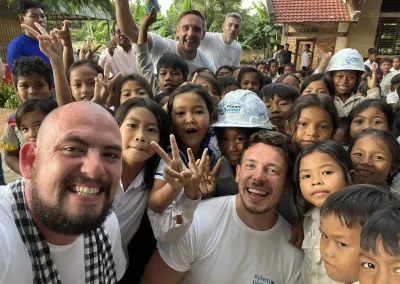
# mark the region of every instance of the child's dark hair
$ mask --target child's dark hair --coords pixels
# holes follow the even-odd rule
[[[180,70],[183,76],[183,80],[186,81],[188,77],[189,71],[189,67],[186,61],[182,59],[179,55],[171,53],[167,53],[162,56],[161,56],[156,65],[157,73],[158,75],[160,73],[160,69],[164,68],[168,68]]]
[[[310,69],[306,71],[306,77],[308,77],[314,74],[315,70],[316,69],[311,68]]]
[[[42,59],[36,56],[30,56],[28,57],[20,57],[18,60],[14,61],[11,74],[12,74],[12,78],[15,88],[17,88],[18,80],[19,77],[24,77],[29,75],[34,74],[40,75],[44,77],[44,81],[48,84],[50,90],[52,87],[52,79],[53,75],[52,70],[50,65]]]
[[[256,62],[254,66],[256,67],[254,68],[258,68],[259,65],[265,65],[267,68],[267,63],[264,61],[259,61],[257,62]]]
[[[168,146],[169,141],[169,137],[171,126],[169,117],[159,104],[152,100],[148,98],[139,97],[135,97],[127,100],[119,107],[115,115],[115,118],[120,128],[127,116],[131,110],[137,107],[145,108],[151,112],[156,119],[160,133],[160,139],[158,144],[164,149]],[[144,182],[148,188],[152,188],[155,174],[158,164],[160,160],[160,155],[154,154],[151,158],[146,161],[144,168]]]
[[[272,80],[270,76],[269,78],[269,76],[265,74],[261,74],[263,75],[264,86],[271,84],[272,84]]]
[[[232,72],[236,69],[235,68],[234,66],[233,66],[224,65],[220,66],[217,70],[215,74],[216,74],[217,77],[219,72],[219,71],[223,69],[227,69],[231,72],[234,73]]]
[[[283,74],[281,75],[280,75],[278,79],[274,82],[277,83],[282,83],[285,78],[289,77],[293,77],[299,84],[300,86],[301,82],[300,79],[296,76],[293,74]]]
[[[285,100],[290,100],[293,102],[300,96],[299,91],[291,86],[281,83],[275,83],[263,87],[260,91],[259,93],[259,97],[263,100],[273,100],[275,96],[277,96],[282,99]]]
[[[307,77],[307,74],[305,70],[299,69],[301,70],[296,70],[294,73],[294,74],[299,73],[301,74],[304,79]]]
[[[138,85],[144,89],[145,89],[148,94],[150,99],[153,99],[153,95],[152,90],[147,80],[143,77],[137,74],[132,74],[125,76],[121,76],[114,84],[113,88],[114,100],[114,105],[119,107],[120,103],[120,99],[123,86],[126,82],[130,81],[134,81],[138,83]]]
[[[210,75],[200,73],[200,74],[196,75],[199,76],[196,78],[201,79],[199,78],[206,80],[213,88],[216,93],[220,98],[221,94],[221,89],[215,77],[208,76]]]
[[[297,98],[293,105],[293,107],[287,118],[287,119],[291,133],[290,135],[292,135],[296,132],[297,128],[297,124],[302,110],[306,108],[313,107],[317,107],[321,108],[326,111],[329,115],[332,121],[333,130],[332,131],[332,138],[334,135],[339,125],[339,120],[338,113],[333,100],[329,95],[321,94],[320,95],[314,94],[308,94],[308,95]]]
[[[370,138],[379,139],[385,143],[391,155],[392,159],[392,165],[400,165],[400,145],[395,138],[392,133],[386,130],[381,130],[370,128],[363,130],[352,139],[349,145],[348,149],[348,153],[352,153],[351,152],[356,142],[360,139],[369,136],[373,136]],[[394,175],[392,175],[387,177],[386,183],[390,186],[393,180]]]
[[[257,78],[257,80],[260,85],[260,90],[264,85],[264,79],[263,75],[259,70],[254,67],[248,66],[249,67],[245,67],[241,68],[241,69],[238,75],[237,80],[241,86],[242,77],[243,79],[244,74],[249,73],[255,73]]]
[[[358,89],[358,93],[359,93],[363,94],[361,95],[365,97],[368,95],[369,86],[368,88],[368,83],[366,81],[362,81],[359,86]]]
[[[390,58],[386,57],[379,60],[379,65],[381,65],[386,62],[387,63],[393,64],[393,60]]]
[[[332,194],[327,198],[322,206],[320,211],[321,217],[335,216],[343,226],[351,229],[355,228],[362,227],[371,216],[374,213],[385,208],[399,204],[399,200],[396,193],[386,192],[376,186],[368,184],[360,184],[347,187]]]
[[[379,68],[376,69],[376,74],[383,75],[383,70]],[[369,75],[373,75],[371,74],[373,73],[369,74]]]
[[[344,133],[343,142],[346,144],[344,145],[348,145],[351,139],[350,134],[350,124],[351,122],[348,117],[339,117],[339,125],[338,129],[343,129]]]
[[[313,205],[305,200],[301,192],[300,185],[300,179],[299,175],[301,159],[311,154],[316,152],[326,154],[331,156],[339,165],[343,173],[344,178],[347,185],[351,185],[355,183],[355,182],[351,173],[353,165],[352,161],[349,155],[343,147],[343,146],[336,142],[331,140],[329,140],[322,142],[313,144],[303,149],[299,154],[296,159],[294,169],[294,184],[295,186],[293,191],[295,203],[297,208],[299,212],[306,212],[313,208]]]
[[[216,77],[216,76],[212,70],[210,70],[210,69],[206,67],[201,67],[203,68],[198,68],[194,70],[188,79],[188,81],[191,81],[196,73],[199,74],[207,72],[207,74],[208,74],[214,77],[215,79]]]
[[[231,77],[219,77],[221,78],[217,78],[217,81],[221,90],[223,91],[226,88],[233,85],[238,87],[240,89],[241,87],[237,80],[235,78]]]
[[[279,64],[278,60],[274,59],[272,59],[268,61],[267,69],[269,73],[270,72],[270,68],[272,64],[274,64],[279,65]]]
[[[161,93],[157,94],[156,96],[154,96],[153,100],[158,103],[160,104],[161,100],[165,97],[169,97],[169,94],[167,93]]]
[[[375,47],[371,47],[373,48],[369,48],[368,51],[368,55],[377,54],[378,54],[378,49]]]
[[[169,117],[171,117],[171,115],[175,98],[177,96],[184,93],[194,93],[201,97],[205,103],[210,116],[212,116],[211,115],[213,111],[213,103],[211,99],[209,94],[206,89],[199,85],[191,84],[190,83],[181,86],[174,90],[172,94],[170,95],[167,107]]]
[[[295,67],[294,64],[290,63],[288,63],[284,65],[284,67],[288,67],[292,68],[293,72],[295,71]]]
[[[21,0],[18,6],[18,14],[24,15],[26,14],[28,9],[35,8],[39,8],[43,10],[43,11],[45,10],[44,6],[40,3],[35,1],[27,0]]]
[[[400,223],[400,200],[397,204],[388,208],[384,208],[374,213],[365,223],[362,228],[361,233],[361,243],[360,243],[362,251],[372,251],[373,255],[378,255],[378,249],[377,245],[378,239],[382,242],[382,245],[385,252],[392,256],[400,257],[400,235],[399,231]]]
[[[90,68],[98,74],[103,74],[104,76],[104,71],[102,67],[97,64],[93,61],[89,60],[80,60],[72,64],[68,71],[67,78],[69,85],[70,83],[70,76],[72,71],[77,68],[82,66]]]
[[[324,81],[325,85],[326,85],[329,92],[329,94],[331,97],[335,97],[335,90],[334,83],[331,77],[330,77],[324,73],[316,73],[318,74],[313,74],[307,77],[306,77],[301,86],[300,94],[301,93],[302,94],[307,87],[313,82],[318,81]]]
[[[392,77],[391,82],[392,87],[394,85],[398,86],[397,85],[400,83],[400,74],[396,74],[396,75]]]
[[[352,123],[353,119],[365,110],[369,108],[375,108],[379,110],[384,113],[385,116],[388,124],[388,129],[392,129],[392,128],[394,121],[394,115],[392,107],[390,106],[385,102],[381,100],[377,99],[368,99],[370,100],[365,100],[360,103],[352,110],[348,116],[350,123]]]
[[[18,129],[20,129],[21,123],[23,118],[25,114],[33,112],[39,112],[48,115],[50,112],[58,107],[57,103],[54,100],[50,99],[43,99],[33,98],[25,101],[20,104],[16,112],[16,122]]]

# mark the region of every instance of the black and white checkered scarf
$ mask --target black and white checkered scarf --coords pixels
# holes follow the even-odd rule
[[[12,208],[16,225],[30,257],[32,265],[32,269],[34,276],[33,283],[62,283],[56,267],[53,261],[49,247],[43,235],[38,230],[33,221],[26,205],[24,190],[24,182],[22,178],[10,185],[11,195],[11,200]],[[103,225],[102,226],[84,235],[85,269],[85,283],[117,283],[117,279],[109,237]]]

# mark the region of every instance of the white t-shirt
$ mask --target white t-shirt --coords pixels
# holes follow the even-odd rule
[[[390,92],[387,96],[386,98],[386,102],[389,104],[393,104],[397,103],[398,99],[399,101],[399,96],[395,90],[394,92]]]
[[[5,283],[32,284],[33,277],[32,266],[28,253],[15,224],[8,189],[8,188],[0,190],[0,283]],[[84,238],[81,234],[72,244],[65,246],[57,246],[50,244],[49,245],[53,260],[57,268],[63,284],[85,284]],[[113,212],[105,222],[105,226],[112,248],[113,255],[118,281],[122,278],[126,269],[126,261],[121,246],[119,227],[118,220]]]
[[[207,32],[204,38],[201,42],[200,46],[201,50],[205,52],[208,57],[213,61],[215,66],[217,69],[224,65],[240,67],[240,57],[242,50],[241,46],[235,41],[230,44],[225,43],[222,38],[222,33]]]
[[[146,208],[149,196],[149,191],[143,180],[144,176],[144,170],[142,170],[130,184],[124,193],[122,182],[120,182],[116,195],[114,199],[113,208],[118,220],[120,226],[122,247],[127,258],[128,256],[127,249],[130,242],[140,226],[142,218]]]
[[[310,64],[312,60],[312,52],[310,51],[306,52],[308,51],[302,51],[301,54],[302,63],[302,67],[308,67]]]
[[[132,74],[137,74],[138,70],[136,64],[136,55],[132,47],[131,51],[126,52],[121,46],[117,46],[114,51],[114,55],[112,57],[109,53],[107,48],[103,50],[100,56],[98,63],[104,70],[106,62],[111,65],[111,69],[110,76],[114,76],[120,72],[124,76]]]
[[[368,66],[372,71],[372,64],[368,58],[364,63],[365,66]],[[376,62],[373,62],[374,65],[377,70],[379,66],[378,65]]]
[[[186,272],[179,282],[183,284],[196,283],[265,283],[286,284],[299,283],[301,266],[304,255],[302,251],[292,246],[289,242],[291,235],[290,225],[280,216],[277,222],[271,229],[264,231],[257,231],[250,228],[241,221],[236,212],[236,196],[225,196],[201,202],[195,213],[193,222],[188,232],[177,242],[173,244],[159,243],[158,247],[160,255],[167,265],[176,271]]]
[[[178,50],[178,41],[173,40],[164,38],[158,35],[159,34],[149,33],[151,37],[153,42],[152,47],[150,51],[153,61],[155,68],[159,59],[166,53],[173,53],[179,55]],[[195,70],[199,68],[209,68],[214,74],[216,71],[215,65],[212,62],[202,50],[198,48],[197,53],[195,59],[191,60],[185,60],[189,67],[189,76]]]

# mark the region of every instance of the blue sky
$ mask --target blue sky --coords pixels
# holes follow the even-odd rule
[[[169,7],[173,1],[174,0],[158,0],[160,5],[161,5],[161,10],[164,15],[165,13],[165,12]],[[251,6],[252,4],[252,0],[242,0],[242,7],[246,8]]]

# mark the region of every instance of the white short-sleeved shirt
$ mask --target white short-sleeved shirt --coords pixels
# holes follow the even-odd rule
[[[159,59],[166,53],[173,53],[179,55],[178,50],[178,41],[164,38],[158,35],[159,34],[149,33],[151,37],[153,42],[152,47],[150,51],[153,61],[153,65],[156,66]],[[185,60],[189,67],[189,76],[195,70],[199,68],[209,68],[213,73],[217,72],[214,64],[200,48],[198,48],[197,53],[195,59],[191,60]]]
[[[311,51],[302,51],[301,53],[301,57],[302,67],[308,67],[310,64],[312,60],[312,56],[313,56]]]
[[[144,177],[144,170],[142,170],[131,183],[125,192],[121,181],[114,199],[113,208],[118,220],[120,226],[122,247],[126,256],[128,256],[127,251],[129,243],[137,231],[141,223],[142,218],[146,208],[149,196],[149,191],[143,179]]]
[[[334,284],[338,283],[329,278],[325,270],[320,251],[320,241],[321,237],[320,226],[320,208],[314,208],[308,212],[303,216],[305,216],[303,225],[304,229],[304,238],[302,246],[305,255],[302,267],[301,276],[301,284]]]
[[[111,71],[110,75],[113,76],[119,73],[125,76],[132,74],[137,74],[138,70],[136,64],[136,57],[135,52],[133,48],[127,52],[120,46],[116,46],[113,56],[110,55],[107,48],[103,50],[100,56],[98,64],[104,69],[107,62],[111,67]]]
[[[178,283],[184,284],[199,283],[265,283],[286,284],[299,283],[301,266],[303,258],[303,252],[290,244],[291,230],[290,226],[280,215],[277,222],[271,229],[264,231],[257,231],[250,228],[243,223],[236,212],[236,195],[210,199],[202,202],[196,211],[193,222],[189,230],[180,240],[173,244],[159,243],[158,248],[160,255],[167,265],[176,271],[185,272],[183,277]]]
[[[217,69],[222,66],[225,65],[239,67],[240,65],[240,57],[242,50],[241,46],[235,40],[230,44],[225,43],[222,38],[222,33],[207,32],[204,38],[201,42],[200,47],[202,51],[204,51],[207,56],[212,60],[214,64]]]
[[[11,207],[11,202],[8,188],[3,188],[0,192],[0,275],[0,283],[5,283],[32,284],[33,278],[32,265],[28,253],[15,224],[14,217]],[[83,235],[81,235],[71,244],[64,246],[59,246],[48,244],[50,249],[53,260],[58,270],[62,283],[67,284],[85,284],[85,266],[84,243]],[[120,280],[124,274],[126,267],[126,261],[121,247],[121,243],[118,220],[113,212],[105,222],[105,228],[109,236],[110,243],[112,247],[113,258],[117,275],[117,279]]]
[[[393,104],[397,103],[398,99],[399,101],[399,96],[395,90],[394,92],[390,92],[387,96],[386,98],[386,102],[389,104]]]
[[[365,66],[368,66],[372,71],[372,64],[368,58],[364,63]],[[376,62],[373,62],[374,65],[377,70],[379,66],[378,65]]]

